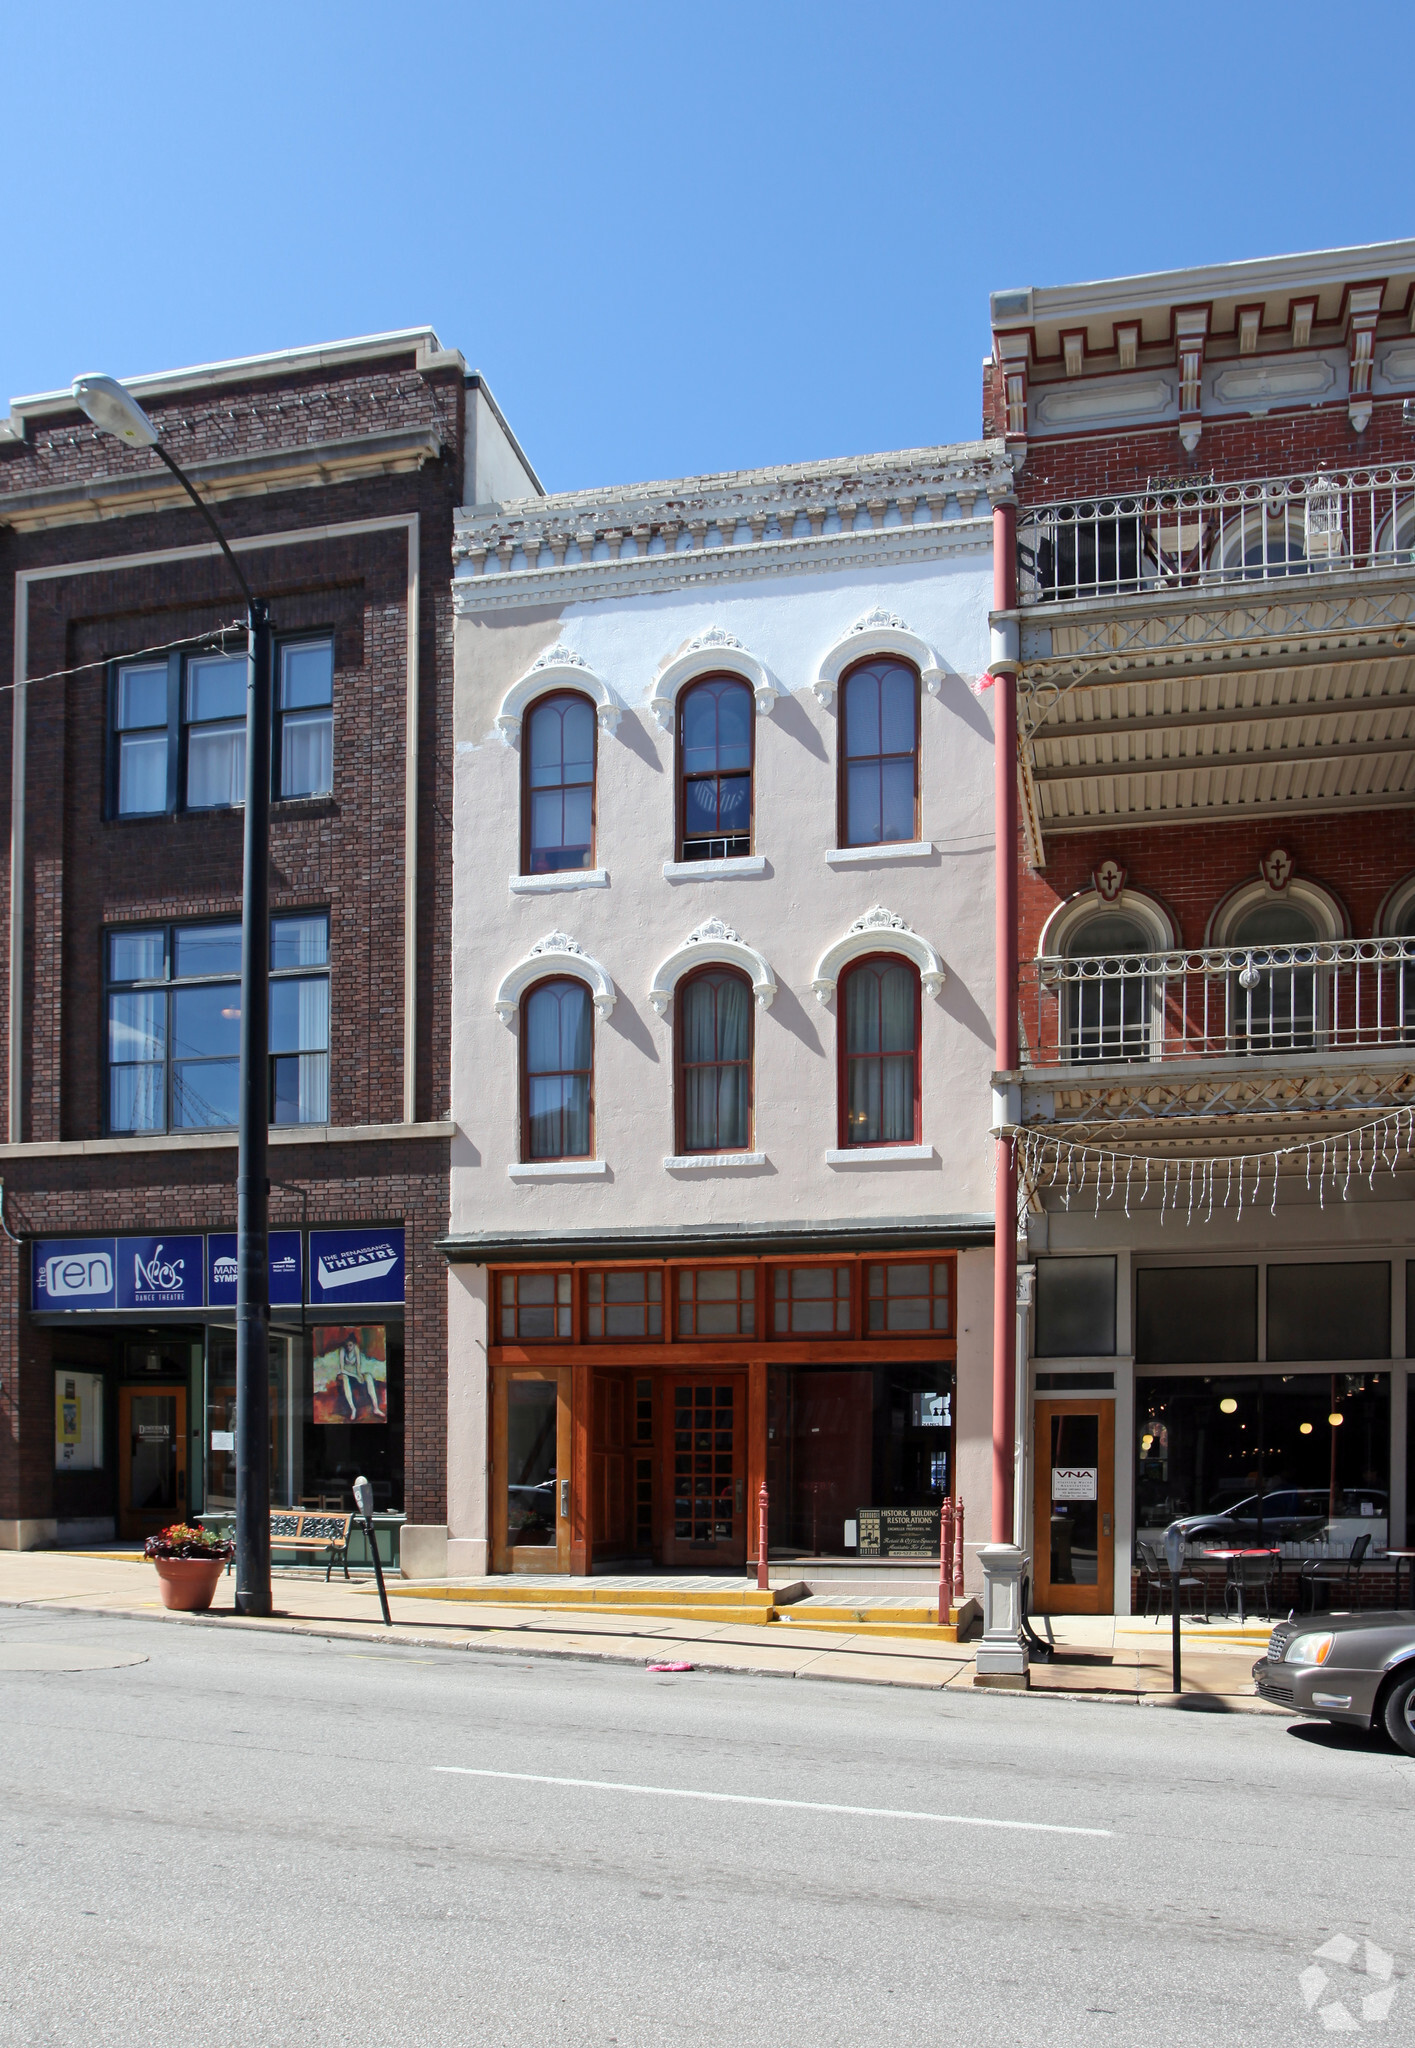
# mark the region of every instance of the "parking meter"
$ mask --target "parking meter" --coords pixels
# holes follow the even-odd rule
[[[367,1477],[360,1475],[353,1483],[352,1490],[356,1508],[367,1538],[372,1558],[384,1623],[391,1627],[391,1618],[372,1517],[373,1511],[373,1497],[371,1484]]]
[[[1181,1692],[1181,1636],[1179,1599],[1181,1575],[1186,1548],[1185,1533],[1176,1522],[1166,1529],[1164,1541],[1166,1557],[1170,1572],[1171,1607],[1172,1611],[1172,1688],[1176,1695]]]

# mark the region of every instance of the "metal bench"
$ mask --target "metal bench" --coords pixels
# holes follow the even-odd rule
[[[350,1578],[347,1557],[352,1515],[300,1509],[283,1510],[273,1509],[270,1513],[270,1540],[272,1549],[303,1551],[322,1551],[326,1558],[326,1584],[330,1579],[334,1562],[341,1563],[346,1579]]]

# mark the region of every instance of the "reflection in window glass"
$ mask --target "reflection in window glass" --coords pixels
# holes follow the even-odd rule
[[[938,1505],[952,1486],[952,1368],[946,1364],[851,1366],[772,1365],[768,1378],[768,1479],[772,1546],[800,1556],[858,1555],[860,1511],[867,1508],[906,1508],[935,1511],[926,1526],[933,1567],[937,1573]]]
[[[582,981],[566,979],[543,983],[529,993],[524,1004],[522,1040],[524,1062],[526,1157],[533,1161],[591,1156],[592,1015],[590,993]]]
[[[176,927],[174,933],[174,978],[184,979],[229,974],[239,975],[241,967],[241,928],[238,922],[218,925]]]
[[[553,1546],[557,1540],[557,1482],[558,1391],[556,1382],[509,1378],[507,1385],[507,1541],[512,1546]]]
[[[720,677],[693,685],[681,699],[680,750],[681,857],[684,861],[740,856],[751,851],[751,786],[753,695],[745,683]]]
[[[247,657],[243,655],[195,658],[188,664],[185,711],[187,730],[187,806],[191,809],[240,805],[244,799]]]
[[[556,695],[535,705],[528,719],[525,743],[529,819],[527,872],[533,874],[588,868],[592,865],[595,715],[589,703],[577,694]]]
[[[887,659],[853,670],[843,687],[845,740],[843,845],[855,846],[914,841],[916,834],[917,679],[913,671]]]
[[[279,784],[281,797],[321,794],[332,790],[332,717],[333,643],[327,641],[284,644],[280,650],[279,726],[278,738]]]
[[[166,664],[121,667],[117,675],[115,718],[118,741],[118,775],[117,808],[119,816],[149,814],[166,810],[168,769],[168,672]]]

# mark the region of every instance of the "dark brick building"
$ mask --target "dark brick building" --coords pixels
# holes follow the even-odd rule
[[[0,1545],[126,1537],[229,1497],[234,1355],[235,1061],[238,1022],[244,611],[207,529],[155,456],[100,435],[64,392],[16,402],[0,436],[0,632],[14,652],[8,711],[0,712],[0,782],[10,854],[0,887],[9,958],[1,1000]],[[272,1499],[331,1499],[366,1469],[381,1507],[413,1524],[445,1522],[445,1264],[430,1248],[447,1223],[451,939],[451,544],[454,507],[540,489],[488,391],[429,330],[409,331],[133,380],[130,387],[219,516],[276,625],[276,738],[271,831]]]

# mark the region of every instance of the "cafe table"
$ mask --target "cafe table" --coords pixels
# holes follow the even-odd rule
[[[1204,1558],[1224,1562],[1226,1566],[1226,1586],[1225,1609],[1227,1613],[1227,1590],[1231,1589],[1237,1592],[1240,1625],[1246,1622],[1245,1595],[1246,1591],[1240,1561],[1251,1558],[1274,1558],[1280,1554],[1277,1546],[1204,1549]]]

